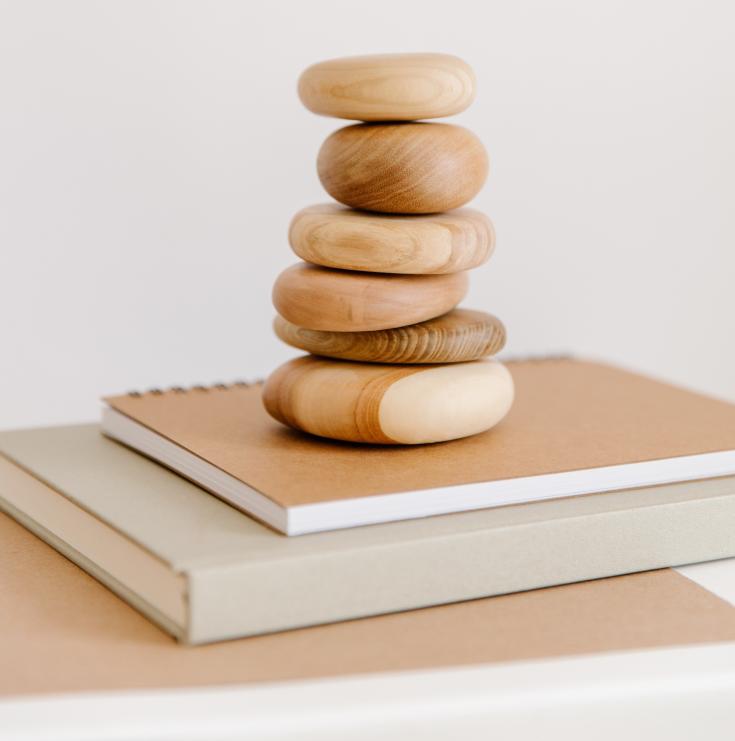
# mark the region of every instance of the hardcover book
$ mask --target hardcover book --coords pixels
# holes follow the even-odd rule
[[[4,597],[4,609],[0,611],[0,655],[9,671],[0,672],[0,699],[31,695],[179,687],[199,688],[248,683],[288,682],[380,672],[413,671],[656,647],[692,645],[735,640],[735,607],[671,569],[654,571],[273,634],[184,650],[158,629],[6,516],[0,514],[0,592]]]

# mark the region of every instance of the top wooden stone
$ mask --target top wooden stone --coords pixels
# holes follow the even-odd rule
[[[366,122],[385,121],[407,121],[436,118],[454,115],[466,109],[475,97],[476,85],[474,73],[466,63],[457,57],[445,54],[423,53],[361,56],[336,59],[315,64],[304,71],[299,80],[298,90],[301,101],[312,112],[323,115]]]

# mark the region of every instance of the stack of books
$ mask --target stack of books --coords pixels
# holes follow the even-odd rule
[[[569,358],[508,362],[518,399],[503,423],[484,434],[430,446],[404,447],[365,446],[312,437],[283,427],[265,412],[258,383],[137,393],[108,398],[102,424],[0,432],[0,507],[183,642],[201,643],[459,601],[735,555],[735,406],[606,365]]]
[[[476,212],[394,217],[321,206],[298,214],[291,228],[295,251],[321,267],[301,266],[280,283],[276,332],[290,343],[314,353],[276,373],[265,386],[241,382],[133,393],[107,398],[101,424],[0,432],[0,509],[68,557],[180,641],[197,644],[423,608],[735,555],[735,406],[600,363],[562,357],[505,362],[481,360],[501,348],[505,329],[493,316],[460,311],[434,319],[433,312],[450,310],[463,296],[464,270],[484,262],[492,248],[492,226]],[[475,94],[471,71],[454,58],[420,54],[412,59],[384,57],[318,65],[302,79],[302,99],[316,112],[368,121],[429,119],[462,110]],[[424,190],[411,190],[400,178],[422,172],[421,139],[438,124],[399,124],[358,125],[331,155],[345,170],[325,165],[324,184],[351,207],[423,212],[458,206],[468,193],[456,194],[454,180],[417,178]],[[377,170],[359,158],[349,168],[344,163],[370,138],[397,135],[414,132]],[[362,201],[372,177],[395,186],[392,198]],[[375,291],[385,299],[376,325],[373,315]],[[473,139],[458,135],[473,152],[467,168],[479,157]],[[473,611],[454,612],[453,627]],[[471,189],[474,194],[484,178],[485,164]],[[360,188],[344,178],[364,178]]]

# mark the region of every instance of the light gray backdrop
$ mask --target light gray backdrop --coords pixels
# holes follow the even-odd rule
[[[136,388],[261,376],[294,354],[271,335],[270,283],[293,259],[285,238],[290,216],[304,205],[326,200],[314,170],[319,144],[340,122],[315,116],[301,107],[294,88],[300,71],[314,61],[341,55],[393,51],[442,51],[459,54],[475,67],[480,95],[472,108],[455,119],[479,133],[491,156],[491,178],[473,205],[488,212],[497,224],[498,248],[490,264],[473,273],[467,305],[496,312],[508,324],[510,354],[567,353],[606,359],[725,397],[735,398],[735,208],[735,45],[731,42],[735,8],[730,2],[531,2],[408,2],[377,0],[369,2],[42,2],[22,0],[0,4],[0,427],[96,418],[100,395]]]

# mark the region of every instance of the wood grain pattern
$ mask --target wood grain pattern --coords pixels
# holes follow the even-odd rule
[[[468,281],[466,272],[443,275],[411,276],[356,272],[336,270],[300,263],[287,269],[278,276],[273,289],[273,302],[278,313],[290,322],[305,329],[339,331],[367,331],[385,329],[421,322],[448,312],[458,304],[466,294]]]
[[[397,328],[364,332],[333,332],[304,329],[293,324],[279,316],[274,319],[274,329],[277,336],[287,344],[317,355],[364,362],[420,364],[466,362],[489,356],[499,352],[505,344],[506,332],[502,322],[491,314],[463,309],[456,309],[444,315],[421,323]]]
[[[460,438],[487,430],[501,420],[509,410],[513,400],[513,382],[509,372],[499,362],[491,360],[436,366],[383,365],[330,360],[307,356],[289,362],[277,369],[267,380],[263,390],[263,402],[268,413],[283,424],[319,436],[355,442],[386,444],[420,444]]]
[[[462,206],[474,197],[484,184],[488,171],[488,158],[482,143],[473,133],[459,126],[434,123],[398,123],[394,124],[357,124],[337,130],[326,139],[319,152],[317,166],[320,179],[327,192],[338,201],[353,208],[390,213],[418,214],[442,212]]]
[[[304,260],[318,265],[349,270],[407,274],[428,274],[451,273],[475,268],[488,260],[495,246],[495,233],[490,219],[481,212],[471,209],[461,209],[440,214],[408,216],[370,213],[355,210],[334,204],[321,204],[308,207],[297,213],[292,220],[289,231],[289,242],[294,252]]]
[[[315,113],[328,116],[365,121],[390,121],[428,119],[454,115],[466,109],[474,100],[476,89],[475,75],[467,63],[455,56],[435,53],[412,53],[350,57],[325,61],[311,66],[302,73],[298,85],[299,97],[306,108]]]

